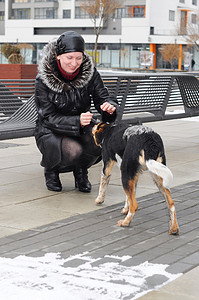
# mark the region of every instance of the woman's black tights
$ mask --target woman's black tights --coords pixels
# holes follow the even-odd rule
[[[82,133],[80,137],[64,137],[62,140],[62,157],[61,168],[76,167],[83,168],[88,168],[94,164],[101,156],[101,148],[95,144],[91,131],[92,128],[86,128]]]
[[[69,166],[75,164],[79,159],[83,151],[83,148],[81,144],[74,139],[73,138],[65,137],[62,140],[62,165],[65,166]]]

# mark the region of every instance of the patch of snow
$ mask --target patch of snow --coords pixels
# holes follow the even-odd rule
[[[64,300],[68,299],[73,300],[116,300],[131,296],[131,299],[135,299],[149,292],[147,282],[147,278],[156,275],[165,276],[165,281],[163,285],[179,277],[182,274],[171,274],[166,271],[168,265],[158,264],[154,264],[146,262],[136,266],[125,266],[123,262],[133,258],[129,256],[120,257],[116,256],[103,256],[107,260],[109,257],[111,261],[102,263],[98,262],[101,258],[93,258],[84,253],[77,255],[71,256],[65,259],[58,253],[48,253],[42,257],[35,257],[19,256],[13,259],[0,257],[0,279],[1,300],[55,300],[55,299]],[[80,260],[78,266],[71,267],[72,260]],[[161,287],[155,285],[154,289]]]

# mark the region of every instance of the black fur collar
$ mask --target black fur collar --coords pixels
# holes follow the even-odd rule
[[[92,77],[94,70],[94,66],[91,58],[88,54],[84,54],[83,62],[81,67],[81,71],[78,75],[76,79],[70,82],[70,84],[64,81],[64,80],[56,67],[56,58],[55,49],[56,41],[52,42],[51,42],[44,47],[42,55],[43,55],[38,67],[38,72],[39,76],[41,79],[47,86],[49,88],[55,92],[61,93],[62,91],[71,89],[71,86],[74,86],[76,88],[80,88],[84,86],[89,82]]]

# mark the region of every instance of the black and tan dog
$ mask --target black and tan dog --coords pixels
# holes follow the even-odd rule
[[[174,203],[170,193],[169,186],[173,178],[171,171],[166,166],[166,161],[163,142],[160,136],[150,128],[145,126],[139,125],[131,126],[123,124],[117,125],[112,125],[104,123],[99,123],[93,127],[93,135],[96,144],[102,146],[103,167],[100,185],[99,189],[99,193],[95,201],[96,204],[100,204],[104,202],[106,190],[108,185],[113,165],[117,162],[121,170],[121,178],[123,187],[126,194],[126,202],[122,212],[126,217],[118,222],[118,226],[129,226],[132,219],[138,207],[135,195],[136,186],[137,184],[139,175],[145,170],[149,170],[159,190],[164,196],[168,206],[170,218],[169,234],[178,234],[179,230]]]

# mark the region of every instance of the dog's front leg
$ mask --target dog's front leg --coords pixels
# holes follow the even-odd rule
[[[104,201],[105,197],[108,184],[110,180],[110,176],[112,175],[105,176],[107,175],[102,174],[104,173],[102,172],[100,183],[99,192],[97,198],[95,199],[95,203],[98,204],[102,204]]]
[[[104,163],[104,167],[103,165],[102,171],[100,183],[99,192],[97,197],[95,201],[96,204],[102,204],[104,201],[108,184],[109,184],[111,173],[112,168],[115,163],[115,161],[111,160],[107,161],[109,162]]]

